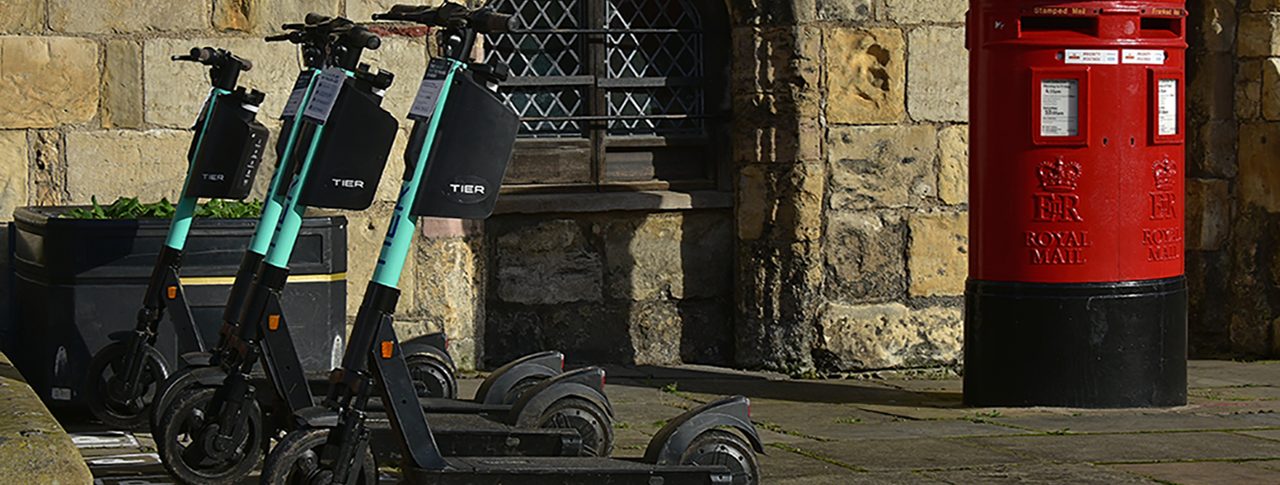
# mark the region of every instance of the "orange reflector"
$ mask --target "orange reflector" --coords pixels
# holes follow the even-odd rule
[[[276,331],[279,327],[279,322],[280,318],[279,315],[270,315],[268,318],[268,326],[269,330]]]
[[[382,358],[387,359],[391,358],[393,354],[394,347],[393,342],[389,341],[383,341],[381,344],[381,354]]]
[[[177,295],[177,287],[175,286],[171,286],[167,288],[167,294],[169,299],[175,299]]]

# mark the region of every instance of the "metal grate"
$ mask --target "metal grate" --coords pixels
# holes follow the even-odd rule
[[[524,119],[520,134],[525,137],[584,137],[583,121],[604,119],[609,136],[644,136],[698,134],[703,132],[703,32],[697,10],[686,0],[496,0],[491,4],[500,12],[520,14],[527,32],[486,36],[486,53],[509,64],[516,79],[502,87],[502,93]],[[587,101],[592,86],[604,90],[602,112],[590,112]],[[587,2],[603,2],[604,19],[594,22],[586,18]],[[592,41],[604,43],[603,58],[592,62],[588,57],[588,45]],[[632,80],[640,82],[615,82],[619,80]]]

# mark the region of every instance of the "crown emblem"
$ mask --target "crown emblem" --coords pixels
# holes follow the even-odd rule
[[[1173,190],[1175,187],[1178,173],[1177,168],[1177,162],[1166,157],[1164,159],[1154,162],[1152,167],[1156,188],[1163,191]]]
[[[1059,156],[1053,161],[1045,161],[1040,164],[1037,171],[1041,189],[1052,192],[1067,192],[1076,190],[1076,184],[1082,173],[1082,168],[1079,163],[1065,161]]]

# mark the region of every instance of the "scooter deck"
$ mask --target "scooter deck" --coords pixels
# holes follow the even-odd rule
[[[731,484],[730,470],[721,466],[656,466],[635,460],[600,458],[509,457],[445,457],[449,469],[435,470],[404,468],[404,483],[414,485],[493,485],[517,483],[522,484],[592,485],[654,485],[708,485]]]

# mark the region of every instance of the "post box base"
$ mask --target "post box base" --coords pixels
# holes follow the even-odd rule
[[[1185,275],[1166,279],[1109,283],[1063,284],[985,281],[970,279],[966,286],[964,402],[972,406],[1043,406],[1093,408],[1166,407],[1186,405],[1187,292]]]

